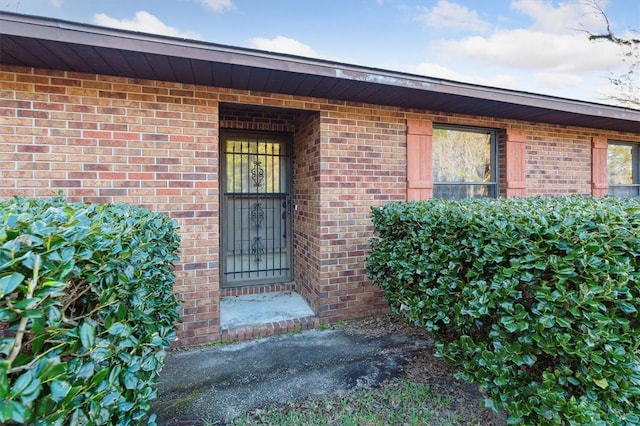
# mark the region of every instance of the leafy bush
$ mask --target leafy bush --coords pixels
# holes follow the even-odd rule
[[[156,397],[158,374],[164,363],[165,350],[175,336],[175,323],[178,319],[177,301],[172,292],[174,277],[172,270],[179,244],[175,222],[164,216],[136,207],[118,204],[108,205],[70,204],[59,198],[51,200],[30,200],[16,198],[0,203],[0,373],[0,420],[4,424],[66,425],[137,425],[147,418],[148,424],[155,424],[155,416],[148,416],[151,400]]]
[[[637,199],[577,197],[497,200],[432,201],[406,204],[391,204],[371,210],[378,238],[374,238],[367,266],[370,279],[384,288],[391,310],[432,331],[437,340],[437,354],[459,368],[458,377],[477,382],[485,392],[487,406],[506,409],[510,423],[541,424],[611,425],[640,424],[640,221],[640,204]]]

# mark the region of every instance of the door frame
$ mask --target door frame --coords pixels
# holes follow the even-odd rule
[[[292,155],[293,135],[290,133],[233,129],[220,129],[219,133],[220,147],[219,201],[220,211],[219,263],[220,281],[221,289],[225,289],[237,287],[285,283],[293,281],[293,217],[291,209],[292,204],[293,188],[292,164],[293,160]],[[229,238],[227,227],[228,196],[227,187],[227,169],[226,142],[235,136],[244,139],[253,139],[258,140],[262,138],[282,143],[285,151],[285,162],[284,168],[286,175],[283,182],[286,186],[285,191],[280,194],[285,194],[287,204],[283,207],[286,214],[285,227],[286,238],[287,268],[282,268],[284,272],[282,276],[271,278],[267,277],[232,280],[227,280],[227,242]]]

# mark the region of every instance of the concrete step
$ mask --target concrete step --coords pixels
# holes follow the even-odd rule
[[[297,293],[293,291],[282,291],[226,297],[221,299],[220,307],[221,329],[221,341],[233,341],[248,340],[258,337],[264,337],[313,329],[319,325],[319,320],[304,299]]]

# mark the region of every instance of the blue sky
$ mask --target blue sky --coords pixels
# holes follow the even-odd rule
[[[317,0],[0,0],[0,10],[57,18],[79,22],[194,39],[234,46],[256,48],[459,81],[602,103],[615,103],[608,98],[615,90],[606,77],[626,69],[619,48],[611,43],[594,43],[587,40],[586,31],[597,32],[604,30],[604,22],[592,7],[594,1],[605,11],[615,34],[631,36],[630,30],[640,30],[640,0]]]

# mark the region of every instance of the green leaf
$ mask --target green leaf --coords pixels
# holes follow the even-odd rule
[[[63,404],[67,404],[71,403],[72,400],[83,391],[83,387],[81,386],[73,386],[68,392],[68,393],[61,403]]]
[[[0,369],[0,400],[5,399],[6,399],[9,394],[9,382],[7,374],[5,369]]]
[[[61,363],[59,357],[54,357],[48,359],[44,362],[39,370],[38,376],[41,380],[48,381],[61,375],[66,371],[66,363]]]
[[[126,328],[125,324],[121,323],[122,322],[118,322],[114,324],[107,330],[109,334],[114,335],[122,335]]]
[[[41,309],[27,309],[22,312],[22,316],[27,318],[34,319],[38,319],[43,318],[44,315]]]
[[[0,278],[0,285],[2,293],[1,292],[0,297],[3,297],[13,292],[22,282],[25,278],[25,276],[18,272],[14,272],[10,275]]]
[[[127,312],[126,305],[123,303],[119,303],[118,306],[117,310],[115,312],[116,316],[120,322],[121,321],[124,320],[126,316]]]
[[[580,385],[580,381],[576,378],[572,376],[568,376],[567,379],[568,382],[575,386],[576,386]]]
[[[507,418],[507,425],[514,425],[521,424],[522,422],[522,417],[514,415],[509,415]]]
[[[86,414],[82,409],[83,408],[76,408],[71,414],[70,423],[69,421],[70,426],[83,426],[89,424],[90,422]]]
[[[539,322],[546,328],[550,328],[554,326],[556,322],[555,317],[551,315],[544,315],[540,317]]]
[[[57,404],[53,400],[49,394],[43,398],[39,399],[36,404],[35,414],[37,419],[41,421],[35,423],[35,426],[39,426],[45,424],[50,424],[51,415],[55,410]]]
[[[499,412],[499,407],[497,403],[493,399],[489,398],[485,398],[484,401],[484,406],[487,408],[489,408],[495,412]]]
[[[0,400],[0,420],[4,422],[11,420],[20,424],[24,424],[32,417],[32,413],[25,405],[20,403],[16,401],[8,401]]]
[[[95,375],[95,366],[93,361],[83,362],[76,374],[78,378],[87,379]]]
[[[133,373],[129,372],[125,372],[124,377],[124,383],[126,388],[131,390],[136,388],[139,382],[139,379]]]
[[[10,398],[14,399],[18,397],[22,398],[24,400],[31,400],[36,397],[39,392],[40,386],[40,380],[34,376],[34,370],[29,370],[24,373],[18,377],[11,388],[10,393]]]
[[[96,386],[100,384],[109,374],[110,372],[110,368],[106,367],[108,368],[104,368],[92,377],[91,383]]]
[[[92,349],[95,343],[96,330],[94,325],[87,323],[89,322],[84,322],[80,329],[80,339],[83,347],[87,349]]]
[[[98,363],[104,362],[108,362],[111,357],[112,357],[113,353],[109,348],[105,347],[96,347],[96,348],[92,350],[91,355],[90,354],[91,359]]]
[[[617,306],[626,314],[632,314],[637,312],[637,311],[636,307],[632,304],[627,302],[622,302],[622,301],[617,304]]]
[[[69,393],[71,387],[70,383],[64,380],[55,380],[51,382],[50,387],[51,393],[51,397],[56,403],[60,403]]]
[[[590,355],[590,359],[594,361],[597,364],[601,365],[605,365],[606,364],[606,360],[602,357],[596,353],[591,353]]]
[[[119,376],[122,370],[122,367],[118,364],[116,364],[110,371],[108,380],[110,384],[114,384],[119,382]]]
[[[608,381],[604,378],[600,379],[594,379],[593,382],[599,387],[603,389],[605,389],[609,386]]]
[[[510,333],[517,331],[518,327],[516,322],[514,318],[509,316],[507,317],[502,317],[501,316],[500,321],[504,326]]]
[[[557,322],[560,327],[566,328],[570,328],[571,326],[571,322],[564,318],[560,317],[555,317],[555,321]]]
[[[535,363],[537,359],[535,355],[529,354],[524,354],[522,357],[523,362],[527,365],[529,366],[533,366]]]

